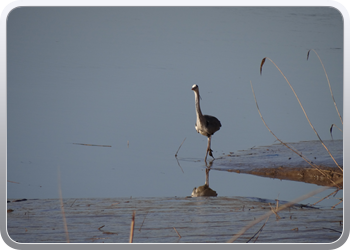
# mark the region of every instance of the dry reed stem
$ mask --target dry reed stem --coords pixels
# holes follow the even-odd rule
[[[324,147],[335,163],[342,172],[343,172],[343,170],[336,161],[333,156],[324,143],[317,132],[313,126],[306,113],[296,93],[286,77],[280,69],[270,58],[266,57],[262,60],[262,62],[260,68],[260,73],[262,73],[262,67],[266,59],[267,59],[272,63],[273,63],[276,68],[277,68],[284,78],[290,87],[294,94],[306,118],[309,123],[309,124],[314,131],[320,141]]]
[[[336,190],[330,194],[326,196],[320,200],[311,205],[312,206],[316,205],[317,204],[327,198],[333,194],[334,194],[340,190],[338,189]]]
[[[338,203],[331,207],[331,209],[335,208],[336,206],[343,202],[342,198]]]
[[[327,178],[334,184],[336,183],[325,173],[314,164],[305,157],[298,151],[294,149],[278,138],[271,130],[266,123],[260,111],[256,98],[254,90],[252,84],[252,82],[250,81],[253,94],[257,109],[262,120],[265,126],[274,137],[281,143],[293,152],[300,156],[300,157],[310,165],[315,168],[323,175]],[[338,188],[340,187],[336,185]]]
[[[276,209],[273,208],[269,202],[269,205],[271,209],[272,212],[276,215],[276,219],[278,220],[282,218],[277,214],[276,210],[277,212],[278,208]]]
[[[60,169],[58,165],[58,187],[60,203],[61,211],[63,220],[64,228],[66,236],[66,240],[68,244],[70,242],[68,230],[67,225],[65,214],[63,201],[62,196],[61,186],[60,173]]]
[[[178,235],[180,239],[181,237],[181,236],[178,232],[174,226],[173,228]]]
[[[307,52],[307,61],[309,57],[309,55],[311,50],[316,54],[322,66],[326,76],[330,91],[334,104],[335,107],[342,124],[343,124],[343,121],[341,116],[338,110],[335,99],[334,98],[332,90],[328,76],[323,63],[317,52],[313,49],[312,49]]]
[[[278,212],[292,206],[293,205],[301,201],[313,196],[326,190],[330,188],[332,188],[328,186],[325,186],[311,192],[300,197],[279,207],[277,211],[275,212]],[[227,243],[232,243],[236,240],[242,235],[250,228],[266,218],[272,215],[273,213],[273,211],[272,210],[267,213],[261,216],[250,223],[243,228],[229,240],[228,239]],[[341,180],[340,180],[336,183],[334,184],[339,184]]]
[[[131,224],[130,232],[129,243],[133,243],[134,228],[135,222],[135,211],[133,211],[132,219]]]

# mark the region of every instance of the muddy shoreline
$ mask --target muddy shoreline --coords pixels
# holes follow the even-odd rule
[[[299,156],[291,151],[286,147],[281,144],[274,144],[270,146],[254,147],[247,150],[243,150],[225,155],[215,160],[215,165],[212,169],[224,171],[256,175],[264,177],[274,178],[297,181],[325,186],[330,186],[334,182],[341,181],[340,187],[342,183],[343,174],[342,170],[343,164],[343,140],[330,140],[324,142],[327,147],[331,152],[340,167],[333,161],[322,144],[318,141],[306,141],[295,143],[289,143],[290,146],[299,151],[319,169],[314,168],[306,162]]]
[[[282,166],[274,168],[270,168],[254,169],[250,171],[244,171],[232,169],[226,170],[229,172],[243,173],[256,175],[264,177],[277,178],[277,179],[286,180],[298,181],[313,184],[324,186],[331,186],[333,182],[332,181],[336,182],[343,179],[343,174],[340,169],[336,169],[329,167],[318,166],[320,170],[326,172],[328,176],[328,178],[319,171],[311,167],[309,168],[302,167],[288,168]],[[342,186],[342,180],[339,185]]]

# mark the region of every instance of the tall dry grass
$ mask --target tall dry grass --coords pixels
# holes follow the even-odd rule
[[[285,209],[290,207],[295,204],[301,201],[311,197],[328,189],[332,187],[337,187],[337,190],[333,192],[319,201],[314,204],[314,205],[339,191],[342,187],[343,178],[335,182],[331,178],[326,172],[320,169],[303,155],[302,153],[294,149],[278,138],[271,130],[266,123],[260,111],[256,98],[253,86],[251,80],[250,82],[254,98],[258,112],[263,123],[272,135],[280,142],[285,146],[298,155],[311,166],[316,169],[333,183],[333,185],[323,187],[302,196],[286,204],[279,207],[276,204],[276,208],[271,208],[269,212],[255,220],[250,223],[243,228],[228,241],[226,242],[230,243],[234,242],[250,228],[260,222],[266,218],[268,219],[274,213],[278,219],[277,212]],[[309,119],[297,95],[292,86],[286,77],[277,65],[276,65],[270,58],[266,57],[262,59],[260,66],[260,74],[262,74],[262,69],[267,59],[277,68],[284,78],[293,92],[309,124],[314,131],[320,141],[330,156],[336,164],[339,169],[343,172],[343,170],[336,161],[322,140]],[[327,73],[321,60],[316,51],[312,50],[315,52],[321,63],[327,78],[327,79],[335,107],[338,113],[340,119],[343,124],[342,119],[337,107],[331,88]],[[258,230],[259,234],[265,225],[267,221],[267,219],[263,226]],[[333,208],[342,202],[342,198],[339,202],[332,207]],[[307,55],[307,60],[309,57],[310,49]],[[334,123],[331,127],[331,133],[333,125],[336,126]]]

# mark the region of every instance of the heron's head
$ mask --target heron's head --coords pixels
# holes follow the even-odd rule
[[[198,89],[198,85],[194,84],[192,87],[193,92],[194,91]]]

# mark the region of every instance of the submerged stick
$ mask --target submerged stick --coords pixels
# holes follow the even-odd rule
[[[262,67],[264,64],[266,59],[268,59],[271,63],[275,64],[274,65],[279,71],[285,79],[288,84],[293,92],[306,118],[309,123],[309,124],[314,131],[316,135],[332,159],[341,171],[343,172],[343,169],[342,169],[334,158],[333,156],[324,143],[317,132],[313,126],[306,113],[296,93],[286,77],[276,64],[270,59],[271,58],[266,57],[262,60],[262,62],[260,66],[260,71],[262,74]]]
[[[316,54],[322,66],[326,76],[330,91],[334,104],[335,107],[342,124],[343,124],[343,121],[336,104],[330,83],[328,76],[322,61],[317,52],[313,49],[309,50],[308,49],[307,56],[307,61],[309,57],[309,55],[311,50]]]

